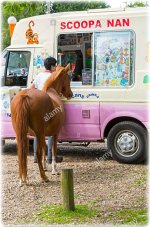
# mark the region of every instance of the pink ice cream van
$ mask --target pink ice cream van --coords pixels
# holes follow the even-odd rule
[[[63,99],[66,114],[65,121],[59,137],[59,141],[69,141],[100,142],[107,138],[108,150],[111,151],[114,159],[120,162],[127,163],[137,163],[146,159],[149,125],[148,102],[148,95],[150,80],[149,64],[150,62],[150,41],[148,35],[148,14],[149,10],[146,6],[142,8],[109,9],[91,10],[80,12],[73,12],[42,15],[23,19],[16,23],[11,40],[11,45],[4,50],[2,54],[1,75],[2,80],[1,97],[2,114],[1,119],[2,126],[1,135],[2,139],[11,138],[15,138],[15,134],[11,122],[10,103],[14,95],[22,89],[31,85],[36,75],[44,69],[43,63],[43,59],[49,56],[55,56],[62,67],[71,62],[71,68],[70,73],[73,96],[71,100]],[[13,22],[14,17],[10,17],[9,23]],[[31,31],[32,35],[28,35]]]

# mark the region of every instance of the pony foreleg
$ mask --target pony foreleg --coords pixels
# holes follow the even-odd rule
[[[52,175],[54,175],[58,174],[56,167],[56,161],[57,147],[57,137],[55,136],[53,141],[52,150]]]
[[[54,157],[52,157],[52,175],[53,175],[57,174],[56,163],[56,161]]]
[[[45,171],[47,170],[46,163],[46,158],[45,149],[43,147],[42,152],[43,152],[42,159],[43,163],[43,167]]]
[[[26,179],[20,178],[19,186],[22,187],[24,185],[29,185],[29,180],[27,176]]]

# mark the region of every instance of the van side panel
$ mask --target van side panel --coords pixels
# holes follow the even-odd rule
[[[10,116],[6,116],[5,114],[2,114],[1,119],[1,126],[2,124],[1,133],[1,138],[15,138],[16,136],[15,132],[13,128],[11,118]]]
[[[95,104],[91,103],[87,104],[81,102],[74,104],[64,104],[65,112],[65,122],[60,134],[59,139],[65,141],[92,141],[96,141],[100,139],[99,114],[99,103]]]
[[[145,102],[145,104],[139,103],[119,103],[115,102],[117,103],[101,103],[100,106],[100,121],[101,133],[101,137],[104,138],[104,132],[106,128],[107,124],[109,124],[112,120],[122,117],[120,118],[125,118],[125,117],[129,119],[130,118],[137,120],[143,124],[148,130],[149,126],[149,119],[148,106]],[[133,119],[132,121],[134,121]]]

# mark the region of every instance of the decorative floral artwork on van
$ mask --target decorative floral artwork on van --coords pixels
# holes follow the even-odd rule
[[[34,58],[33,61],[34,70],[34,74],[37,74],[43,71],[44,69],[44,59],[45,59],[49,56],[53,56],[49,54],[46,49],[41,52],[38,52],[36,53]]]
[[[40,68],[44,66],[44,58],[43,60],[42,56],[38,55],[34,58],[33,65]]]
[[[38,35],[38,33],[34,33],[31,27],[32,26],[36,25],[35,24],[33,20],[31,20],[28,25],[29,28],[27,29],[26,34],[27,44],[39,44]]]
[[[21,88],[19,87],[5,87],[1,88],[1,108],[2,114],[3,114],[8,117],[11,117],[11,114],[10,105],[13,98],[20,90],[21,92]]]
[[[48,50],[43,50],[42,52],[36,53],[35,58],[34,56],[33,66],[39,68],[44,67],[44,59],[45,59],[49,56],[50,56],[48,52],[46,51]]]
[[[145,75],[143,79],[143,84],[145,85],[150,85],[150,75]],[[149,87],[150,86],[148,86],[148,87]]]
[[[96,85],[114,87],[114,86],[125,87],[131,85],[133,70],[133,57],[134,52],[133,48],[134,44],[134,40],[131,33],[129,32],[108,32],[104,33],[101,33],[97,34],[95,41],[96,59],[95,69],[96,73]]]

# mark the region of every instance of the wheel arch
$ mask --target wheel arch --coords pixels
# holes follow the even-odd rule
[[[112,127],[118,123],[125,121],[129,121],[137,123],[147,130],[147,129],[143,123],[139,120],[135,118],[131,117],[117,117],[108,122],[104,130],[104,133],[103,134],[105,139],[107,137],[109,132]]]

